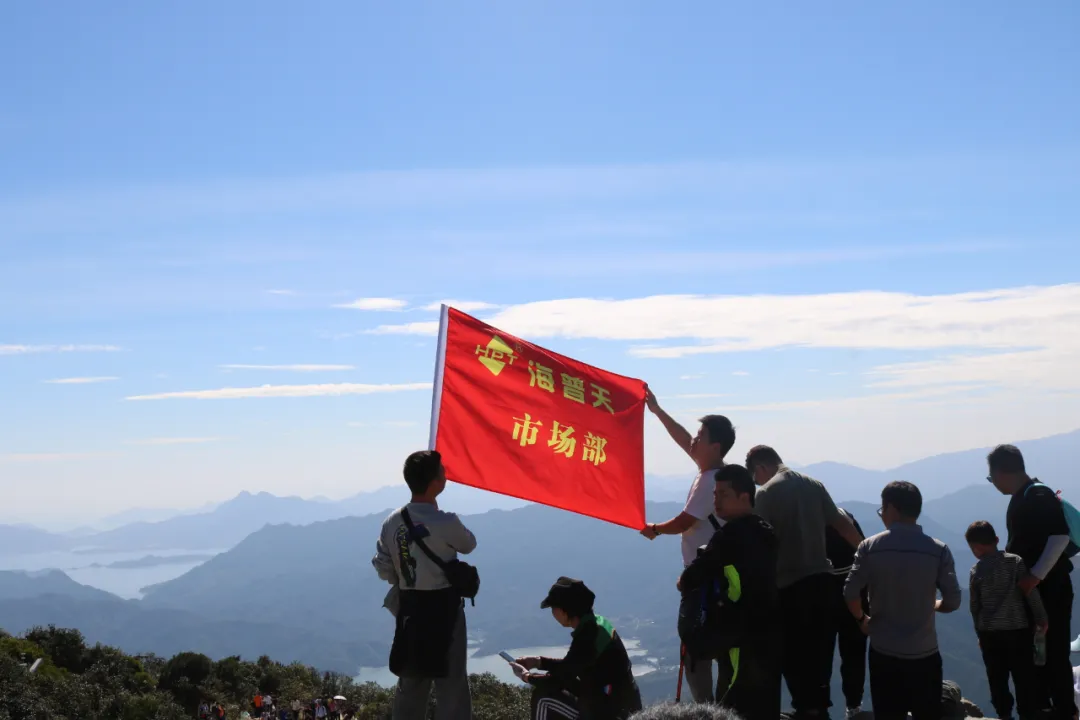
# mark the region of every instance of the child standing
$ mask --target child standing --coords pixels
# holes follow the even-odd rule
[[[1009,688],[1010,674],[1016,691],[1016,708],[1021,718],[1033,718],[1049,705],[1035,673],[1034,656],[1034,631],[1029,615],[1033,617],[1035,626],[1044,634],[1047,628],[1047,615],[1036,588],[1026,597],[1018,586],[1019,581],[1028,575],[1028,570],[1019,556],[1000,551],[995,530],[988,521],[976,521],[966,530],[965,538],[978,561],[971,571],[969,585],[971,610],[987,674],[993,707],[1001,720],[1011,720],[1015,702]]]

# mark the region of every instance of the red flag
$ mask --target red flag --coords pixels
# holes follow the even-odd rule
[[[448,478],[459,483],[579,513],[636,529],[644,527],[644,490],[643,435],[645,382],[607,372],[516,338],[457,310],[442,307],[431,423],[431,447],[441,453]]]

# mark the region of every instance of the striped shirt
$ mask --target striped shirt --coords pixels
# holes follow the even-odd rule
[[[1018,555],[997,551],[980,559],[971,570],[969,583],[970,607],[977,632],[990,632],[1025,629],[1030,627],[1028,612],[1029,607],[1037,625],[1044,625],[1047,621],[1047,616],[1037,588],[1026,597],[1018,586],[1018,582],[1029,573],[1024,562]]]

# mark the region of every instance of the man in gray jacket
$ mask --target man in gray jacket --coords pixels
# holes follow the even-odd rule
[[[434,683],[437,703],[436,719],[443,720],[471,717],[471,703],[467,672],[467,636],[463,602],[438,565],[429,558],[418,545],[418,539],[443,561],[455,560],[458,553],[469,554],[476,548],[476,539],[455,514],[439,510],[437,500],[447,483],[439,452],[422,450],[409,456],[404,465],[404,477],[412,495],[411,502],[388,517],[383,524],[373,564],[380,577],[392,585],[386,604],[396,618],[395,636],[390,658],[390,668],[399,678],[393,711],[394,720],[421,720],[425,717],[431,688]],[[404,516],[406,511],[413,527],[411,532]]]
[[[935,628],[935,612],[950,613],[960,607],[961,595],[952,554],[944,543],[925,534],[917,523],[922,507],[921,492],[910,482],[891,482],[882,491],[882,506],[878,512],[888,530],[864,540],[859,546],[845,588],[845,598],[851,612],[870,638],[869,667],[873,712],[876,720],[901,720],[910,712],[914,720],[939,720],[941,716],[942,664]],[[865,614],[860,593],[865,588],[869,589],[870,613]]]

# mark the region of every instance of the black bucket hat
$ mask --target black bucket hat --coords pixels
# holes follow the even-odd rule
[[[541,604],[541,609],[547,609],[553,607],[561,609],[573,616],[581,616],[591,611],[596,595],[580,580],[561,576],[552,587]]]

